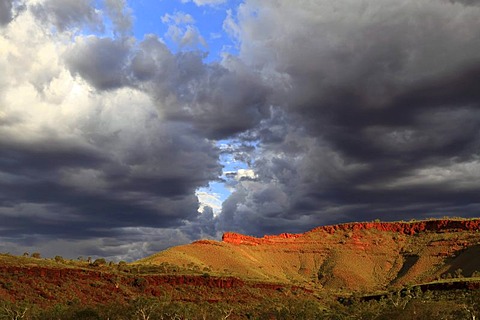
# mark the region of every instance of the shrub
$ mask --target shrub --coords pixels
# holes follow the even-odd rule
[[[462,278],[463,276],[463,270],[461,268],[457,268],[459,269],[456,269],[454,273],[455,273],[455,278]]]
[[[41,254],[37,252],[33,252],[35,253],[32,253],[31,257],[33,258],[40,259],[41,258]]]
[[[145,289],[148,285],[148,281],[144,278],[138,277],[139,278],[135,278],[133,282],[133,286],[134,286],[141,289]]]
[[[101,319],[97,311],[91,308],[88,308],[74,312],[73,319],[77,320],[99,320]]]
[[[99,266],[106,265],[107,262],[106,261],[104,258],[98,258],[100,259],[96,259],[92,264],[94,266]]]

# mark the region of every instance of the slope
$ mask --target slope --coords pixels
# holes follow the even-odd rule
[[[432,281],[458,269],[463,269],[471,273],[480,269],[480,258],[475,254],[480,246],[479,219],[447,219],[407,222],[376,222],[354,223],[320,227],[303,234],[284,234],[258,238],[232,233],[225,233],[222,241],[201,240],[188,245],[175,247],[138,261],[138,263],[155,265],[172,264],[181,267],[189,267],[215,275],[227,275],[249,280],[300,285],[311,288],[324,288],[347,292],[353,290],[368,292],[385,289],[390,286],[399,286]]]

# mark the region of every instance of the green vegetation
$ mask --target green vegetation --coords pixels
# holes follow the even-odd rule
[[[480,292],[464,290],[442,291],[408,291],[390,292],[378,300],[368,300],[359,296],[337,301],[327,300],[322,302],[318,299],[311,299],[303,297],[286,296],[281,299],[266,297],[259,301],[247,304],[219,302],[212,303],[206,302],[196,302],[174,301],[168,296],[156,297],[141,296],[126,303],[111,302],[99,305],[84,305],[79,303],[61,304],[43,308],[23,302],[19,303],[0,302],[0,319],[51,320],[49,319],[70,320],[115,319],[119,320],[170,319],[284,319],[334,319],[339,320],[356,319],[477,319],[480,315]]]

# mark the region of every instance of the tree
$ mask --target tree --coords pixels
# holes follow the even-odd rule
[[[395,292],[387,294],[387,302],[394,306],[395,308],[403,310],[411,299],[410,295],[403,296],[401,292],[402,291],[395,291]]]
[[[152,298],[140,297],[134,301],[134,307],[135,309],[134,314],[137,320],[147,320],[151,319],[152,316],[153,318],[155,312],[157,312],[160,308],[160,304],[156,300]]]
[[[26,319],[27,315],[27,311],[30,309],[25,305],[15,305],[11,303],[5,302],[1,303],[0,304],[0,318],[2,319],[17,320]]]

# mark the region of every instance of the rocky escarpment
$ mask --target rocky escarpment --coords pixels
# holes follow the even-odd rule
[[[332,234],[337,231],[360,230],[369,230],[374,229],[387,232],[394,232],[407,235],[413,235],[417,233],[430,231],[433,232],[445,232],[468,231],[476,231],[480,229],[480,219],[463,220],[440,219],[442,220],[429,220],[410,222],[374,222],[352,223],[321,227],[311,230],[314,232],[320,230],[326,231]]]
[[[271,244],[277,243],[283,241],[287,239],[295,239],[299,238],[303,236],[303,234],[297,234],[283,233],[279,235],[266,235],[262,238],[258,238],[244,235],[232,232],[227,232],[223,234],[222,241],[233,244],[241,245],[239,244],[248,245]]]
[[[411,283],[426,283],[452,274],[460,268],[466,276],[471,276],[476,271],[480,272],[480,231],[480,219],[438,219],[406,222],[370,222],[350,223],[318,227],[302,234],[283,233],[278,235],[267,235],[259,238],[231,232],[224,233],[222,241],[205,240],[170,249],[144,260],[144,262],[158,264],[167,262],[179,265],[194,265],[201,270],[210,270],[215,273],[226,273],[240,278],[293,284],[300,283],[316,288],[339,290],[345,288],[367,292],[384,289],[390,286],[400,286]]]
[[[261,238],[252,237],[232,232],[225,232],[221,240],[224,242],[237,245],[249,245],[272,244],[285,242],[285,240],[291,240],[301,238],[309,234],[314,233],[325,232],[329,234],[333,234],[337,232],[346,232],[364,230],[376,230],[386,232],[392,232],[404,235],[412,235],[424,232],[447,232],[470,231],[475,232],[480,230],[480,219],[460,220],[441,219],[439,220],[430,220],[410,222],[372,222],[350,223],[318,227],[304,234],[297,234],[283,233],[279,235],[266,235]]]

